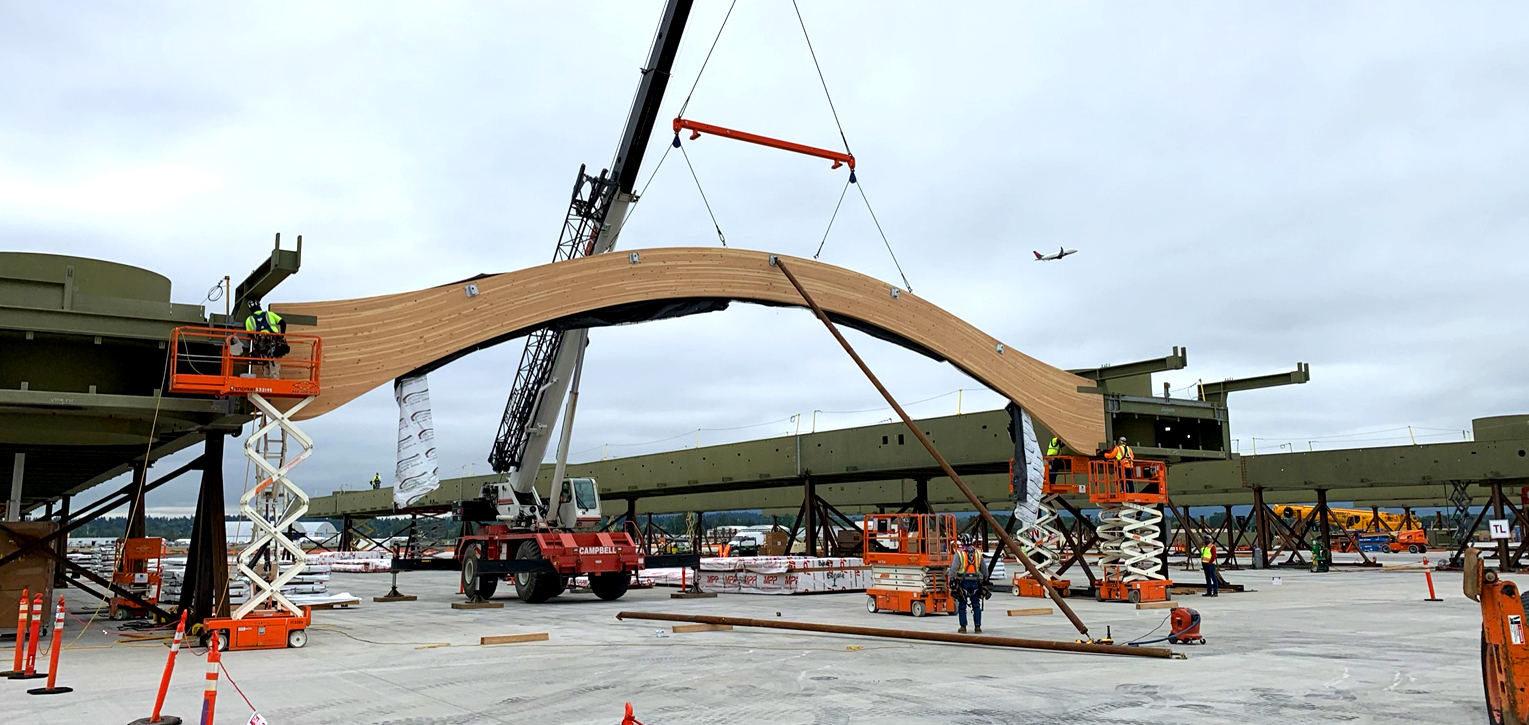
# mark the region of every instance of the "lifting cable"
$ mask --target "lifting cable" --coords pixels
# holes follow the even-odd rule
[[[694,81],[692,86],[676,117],[682,118],[702,75],[716,47],[721,35],[732,12],[736,5],[737,0],[733,0],[708,51]]]
[[[672,143],[673,147],[680,148],[682,155],[685,160],[710,217],[722,246],[727,247],[725,238],[716,219],[713,211],[706,196],[696,173],[687,153],[681,143],[677,134]]]
[[[679,139],[678,130],[654,171],[655,176],[671,148],[680,149],[712,222],[722,247],[727,247],[726,239],[719,225],[692,164]],[[738,0],[733,0],[706,55],[689,92],[676,116],[676,122],[683,116],[725,28]],[[646,183],[643,188],[644,193],[647,187]],[[648,184],[653,179],[651,175]]]
[[[852,154],[829,90],[824,76],[814,50],[797,2],[792,0],[793,8],[796,14],[812,59],[838,130],[845,148],[846,154]],[[850,175],[845,187],[846,192],[849,184],[856,185],[864,203],[904,284],[905,289],[912,293],[912,288],[898,261],[866,195],[861,184],[857,181],[852,164]],[[839,209],[837,204],[814,259],[820,255]],[[840,204],[842,204],[843,192],[841,192]]]

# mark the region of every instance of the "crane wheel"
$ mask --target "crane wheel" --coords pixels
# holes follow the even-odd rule
[[[589,576],[590,588],[596,596],[602,600],[609,601],[620,599],[628,590],[631,580],[631,574],[624,571],[593,574]]]
[[[522,601],[533,604],[545,602],[561,594],[564,589],[564,577],[556,572],[536,572],[534,573],[516,573],[514,578],[517,595]],[[542,559],[542,551],[535,540],[525,540],[517,550],[515,559],[522,560]]]
[[[490,577],[477,577],[476,573],[479,568],[478,564],[481,559],[482,546],[478,543],[472,543],[464,547],[461,572],[461,583],[463,592],[467,594],[470,600],[488,600],[493,596],[497,588],[498,579]]]
[[[1492,725],[1503,725],[1503,708],[1505,700],[1506,683],[1500,666],[1486,639],[1484,628],[1481,637],[1481,663],[1488,721]]]

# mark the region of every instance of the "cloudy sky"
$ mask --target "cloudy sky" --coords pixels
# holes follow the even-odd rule
[[[1233,396],[1233,433],[1242,447],[1396,441],[1410,424],[1421,440],[1457,440],[1475,416],[1529,412],[1529,325],[1522,314],[1529,218],[1529,8],[1519,3],[855,3],[804,1],[801,8],[868,195],[915,291],[1014,346],[1064,368],[1156,357],[1188,345],[1191,368],[1158,378],[1175,386],[1312,365],[1311,384]],[[149,268],[173,279],[176,302],[197,303],[224,274],[239,279],[268,253],[273,232],[305,236],[303,269],[270,299],[300,302],[396,292],[549,262],[577,167],[609,164],[662,3],[587,3],[0,4],[0,236],[6,249],[98,257]],[[726,313],[593,332],[573,449],[576,461],[696,445],[738,440],[811,428],[848,426],[890,418],[877,395],[807,312],[738,306]],[[695,92],[686,117],[828,147],[841,143],[789,2],[740,2]],[[822,161],[706,137],[686,146],[729,245],[810,257],[821,240],[845,176]],[[464,359],[430,376],[443,475],[482,472],[521,347],[513,342]],[[320,447],[298,478],[311,493],[358,485],[393,466],[397,408],[382,389],[308,425]],[[713,246],[719,242],[682,158],[670,154],[635,210],[620,246]],[[895,393],[919,416],[998,406],[998,399],[959,372],[857,334],[852,338]],[[898,274],[859,198],[850,192],[821,258],[895,283]],[[701,1],[692,16],[660,122],[680,108],[728,6]],[[189,512],[195,494],[189,483],[156,493],[155,512]],[[660,128],[646,157],[645,181],[671,137]],[[1080,249],[1063,262],[1034,263],[1031,250]],[[230,487],[240,489],[244,462],[229,456]]]

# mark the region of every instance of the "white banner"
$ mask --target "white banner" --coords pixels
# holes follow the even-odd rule
[[[400,378],[395,382],[395,397],[399,406],[399,427],[394,505],[402,509],[437,488],[439,483],[433,427],[426,375]]]
[[[1016,445],[1015,470],[1014,474],[1016,531],[1022,531],[1034,525],[1038,517],[1043,482],[1045,477],[1044,460],[1029,413],[1020,408],[1021,427],[1016,433],[1023,445]],[[1024,494],[1021,498],[1018,488],[1025,485]]]

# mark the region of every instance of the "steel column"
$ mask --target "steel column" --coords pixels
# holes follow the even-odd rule
[[[179,604],[182,610],[188,612],[188,621],[194,624],[215,616],[226,616],[228,612],[227,590],[228,570],[227,531],[225,521],[224,486],[222,465],[226,432],[209,431],[204,443],[204,454],[199,460],[202,477]]]
[[[1325,489],[1316,489],[1318,504],[1318,508],[1320,528],[1320,533],[1323,543],[1323,548],[1329,558],[1331,564],[1331,543],[1329,513],[1327,501],[1327,493]]]
[[[815,486],[810,476],[803,476],[804,496],[804,521],[806,536],[805,543],[808,556],[818,556],[818,541]]]
[[[1491,485],[1492,489],[1493,506],[1495,517],[1500,520],[1505,518],[1504,499],[1501,481],[1493,481]],[[1504,571],[1511,571],[1509,557],[1509,543],[1507,539],[1498,539],[1497,547],[1499,567]]]
[[[16,452],[14,458],[10,494],[6,508],[5,522],[20,522],[21,512],[22,489],[25,463],[25,452]]]

